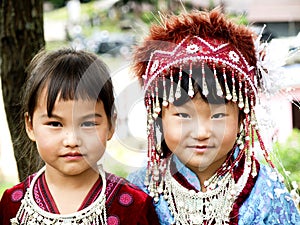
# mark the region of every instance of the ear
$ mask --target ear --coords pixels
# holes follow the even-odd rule
[[[29,138],[33,141],[35,141],[35,137],[33,129],[33,126],[31,118],[28,114],[28,113],[27,111],[24,115],[25,123],[26,132]]]
[[[118,114],[114,113],[111,119],[111,123],[108,134],[107,140],[110,140],[112,137],[115,131],[115,130],[117,115]]]

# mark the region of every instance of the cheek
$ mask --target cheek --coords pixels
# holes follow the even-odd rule
[[[59,142],[60,142],[60,135],[54,135],[53,133],[45,131],[46,130],[40,130],[39,132],[38,128],[35,132],[35,141],[38,148],[43,148],[47,149],[52,148]]]
[[[167,145],[168,145],[169,149],[173,152],[176,148],[182,141],[183,137],[183,133],[181,127],[181,125],[176,124],[173,122],[174,123],[163,124],[163,136]]]
[[[82,137],[84,141],[86,146],[88,146],[89,149],[97,148],[99,150],[105,148],[106,146],[108,135],[108,133],[103,131],[95,131],[95,132],[87,134],[84,134],[84,137]]]
[[[227,145],[231,148],[234,144],[236,142],[236,138],[238,133],[238,123],[235,121],[229,121],[222,125],[223,129],[224,130],[219,132],[220,137],[223,136],[223,143]]]
[[[36,139],[35,143],[36,143],[37,150],[41,158],[45,161],[46,158],[50,158],[55,155],[60,145],[57,143],[59,142],[52,137],[50,139],[49,136],[45,136],[39,135],[35,137],[37,138]]]

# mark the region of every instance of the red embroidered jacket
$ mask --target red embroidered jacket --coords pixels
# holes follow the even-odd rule
[[[152,198],[146,194],[137,187],[131,184],[126,180],[110,173],[106,173],[107,186],[105,191],[106,197],[107,223],[109,225],[149,225],[158,225],[159,223],[152,202]],[[31,175],[24,181],[5,191],[0,202],[0,225],[10,225],[10,219],[15,217],[20,206],[26,191],[34,175]],[[52,213],[59,213],[54,203],[51,195],[45,182],[44,174],[36,180],[39,185],[34,185],[35,200],[39,199],[44,201],[40,204],[43,209]],[[93,187],[79,209],[80,210],[91,204],[97,197],[101,191],[102,183],[100,178]]]

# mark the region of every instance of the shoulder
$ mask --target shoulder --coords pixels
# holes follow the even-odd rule
[[[17,212],[18,211],[21,204],[21,201],[24,197],[27,187],[28,187],[33,176],[29,176],[26,180],[12,187],[13,188],[6,189],[2,196],[0,203],[0,224],[10,224],[10,219],[16,216]]]
[[[275,170],[265,165],[261,165],[259,173],[255,185],[248,198],[240,209],[240,220],[239,224],[296,224],[296,221],[300,221],[299,213],[284,183],[281,178]]]
[[[158,224],[158,219],[153,206],[152,198],[144,192],[137,186],[131,183],[125,179],[110,173],[106,173],[107,186],[106,189],[106,202],[108,213],[108,222],[116,224],[141,224],[148,225],[153,224]]]
[[[261,194],[267,195],[271,199],[284,198],[288,201],[293,200],[289,197],[289,193],[284,183],[283,177],[276,171],[272,168],[268,167],[270,166],[261,165],[257,180],[255,185],[254,188],[255,191],[264,190],[268,192],[262,193]]]
[[[35,175],[32,175],[28,177],[22,182],[21,182],[10,188],[6,189],[4,193],[3,194],[2,199],[10,200],[12,202],[20,202],[23,198],[25,194],[26,190],[29,186],[31,181],[34,176]],[[2,200],[1,201],[2,203]]]
[[[107,173],[107,179],[108,189],[110,185],[111,186],[115,186],[114,189],[116,193],[120,194],[120,199],[125,199],[126,195],[128,200],[129,196],[131,196],[131,198],[134,198],[135,202],[139,202],[141,203],[149,200],[150,198],[152,201],[151,197],[146,194],[140,187],[126,179],[110,173]]]
[[[161,225],[165,225],[174,224],[174,220],[170,212],[167,201],[164,199],[163,195],[161,195],[159,200],[157,203],[153,203],[155,208],[156,214],[158,215],[159,221]],[[146,167],[143,168],[133,172],[128,175],[127,179],[136,185],[140,188],[146,193],[149,194],[149,192],[147,188],[144,184],[145,177],[146,173]]]
[[[133,184],[137,186],[145,192],[148,193],[146,188],[144,184],[144,182],[146,174],[146,168],[142,168],[142,169],[137,170],[133,172],[128,175],[127,180],[128,180]]]

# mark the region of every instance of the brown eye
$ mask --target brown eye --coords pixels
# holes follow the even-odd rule
[[[95,122],[91,121],[87,121],[85,122],[84,122],[80,125],[83,127],[93,127],[97,125],[99,125]]]
[[[175,115],[179,116],[177,117],[184,118],[190,118],[189,114],[185,113],[179,113]]]
[[[224,113],[217,113],[213,115],[210,117],[213,119],[220,119],[226,116],[226,114]]]
[[[59,122],[53,121],[46,124],[49,126],[56,127],[62,127],[62,124]]]

